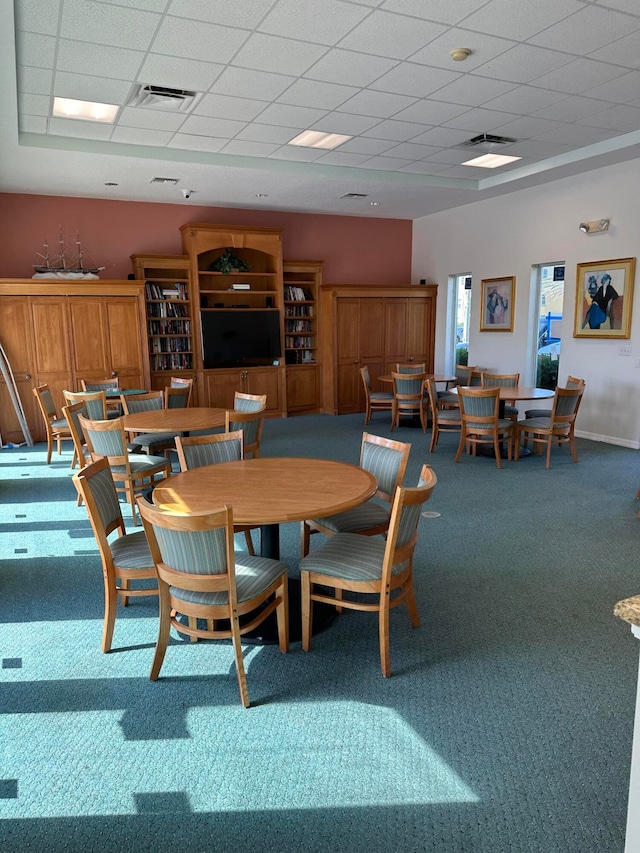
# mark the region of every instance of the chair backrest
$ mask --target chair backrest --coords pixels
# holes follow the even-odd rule
[[[417,540],[418,532],[418,525],[422,506],[431,496],[437,482],[437,478],[432,468],[425,463],[422,467],[417,487],[410,487],[398,486],[394,494],[383,562],[382,579],[383,590],[390,584],[393,567],[399,564],[407,563],[412,557]]]
[[[481,387],[483,384],[482,376],[483,376],[482,372],[475,369],[472,373],[468,384],[473,387]]]
[[[371,387],[370,376],[369,371],[367,366],[360,368],[360,374],[363,382],[365,393],[366,398],[370,397]]]
[[[407,374],[392,373],[394,396],[399,404],[421,401],[423,396],[424,383],[427,375],[424,372]]]
[[[165,387],[164,392],[164,407],[168,409],[188,408],[191,393],[191,387]]]
[[[69,403],[61,409],[67,424],[73,441],[75,452],[81,468],[87,455],[85,451],[86,442],[79,418],[81,416],[88,417],[84,401],[76,403]]]
[[[87,380],[81,379],[80,381],[83,391],[96,391],[112,389],[119,389],[118,378],[110,378],[112,379],[98,380]]]
[[[472,366],[457,364],[455,366],[455,385],[471,385],[472,374],[477,370],[477,366]]]
[[[575,420],[583,392],[583,388],[568,388],[556,387],[553,404],[550,416],[550,425],[555,429],[556,425],[567,424],[571,426]]]
[[[459,398],[462,419],[467,425],[471,423],[477,426],[485,425],[489,427],[497,422],[499,409],[500,387],[488,387],[472,388],[460,386],[457,393]]]
[[[396,373],[413,374],[426,372],[426,363],[396,363]]]
[[[73,392],[64,390],[63,394],[68,404],[75,404],[82,403],[85,408],[85,416],[94,420],[103,420],[107,418],[106,397],[105,391],[83,392]]]
[[[485,387],[513,387],[519,384],[520,373],[508,374],[500,374],[482,373],[482,385]]]
[[[244,412],[235,410],[226,412],[225,425],[225,433],[235,432],[242,430],[244,433],[244,450],[245,454],[251,453],[255,456],[259,456],[260,450],[260,444],[265,411],[263,407],[261,410],[250,412]]]
[[[120,399],[125,415],[134,414],[140,412],[155,410],[160,410],[164,408],[164,391],[152,391],[144,394],[134,395],[121,395]]]
[[[109,552],[108,536],[116,529],[125,534],[125,526],[109,464],[107,459],[103,458],[93,462],[82,469],[72,477],[76,489],[83,498],[101,555]]]
[[[240,460],[244,458],[244,446],[243,442],[244,432],[240,431],[188,437],[177,436],[175,442],[181,471],[186,471],[191,469],[219,463]]]
[[[38,402],[43,417],[48,425],[52,420],[56,420],[58,417],[55,404],[49,388],[47,384],[43,384],[34,388],[33,392]]]
[[[375,476],[378,484],[376,495],[385,500],[391,502],[396,489],[402,482],[407,466],[411,448],[411,444],[392,440],[364,432],[362,438],[360,466]]]
[[[106,457],[111,465],[125,466],[129,473],[129,464],[126,438],[121,418],[109,420],[92,420],[79,415],[78,419],[82,428],[92,459],[96,459],[100,457]]]
[[[185,387],[189,389],[189,393],[186,405],[188,408],[191,404],[191,400],[194,381],[193,378],[171,377],[170,383],[169,387],[174,388],[185,388]]]
[[[585,380],[580,378],[574,377],[570,375],[567,377],[566,388],[570,389],[574,389],[579,388],[584,390],[586,386]]]
[[[256,395],[238,392],[235,392],[234,399],[234,411],[239,412],[257,412],[266,408],[267,395]]]
[[[435,424],[438,420],[440,410],[438,407],[438,396],[437,387],[433,377],[428,377],[426,380],[425,385],[428,397],[430,414],[432,419],[432,424]]]

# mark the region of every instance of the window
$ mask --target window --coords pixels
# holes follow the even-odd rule
[[[452,301],[450,314],[451,322],[451,346],[449,350],[453,355],[453,362],[448,369],[453,369],[454,364],[468,364],[468,356],[471,310],[471,292],[472,277],[470,273],[449,276]]]
[[[533,354],[535,361],[535,382],[536,386],[553,390],[557,386],[562,334],[565,262],[539,264],[534,268],[537,297],[537,310],[533,316],[537,326],[534,337],[535,345]]]

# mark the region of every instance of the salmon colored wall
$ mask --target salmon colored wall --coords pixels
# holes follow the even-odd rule
[[[86,262],[107,268],[101,276],[112,279],[125,279],[131,271],[130,255],[134,253],[182,254],[180,226],[190,222],[248,225],[283,229],[283,258],[325,261],[323,279],[326,284],[409,284],[411,280],[412,221],[403,220],[251,210],[82,198],[41,196],[21,194],[0,194],[0,278],[30,278],[45,237],[54,249],[60,225],[70,249],[79,229]]]

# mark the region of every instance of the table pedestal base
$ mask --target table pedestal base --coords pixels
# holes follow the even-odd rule
[[[297,578],[289,578],[288,582],[289,596],[289,636],[290,642],[299,642],[301,638],[301,584]],[[275,611],[259,626],[253,631],[243,636],[242,642],[252,645],[270,645],[278,643],[277,620]],[[320,633],[332,623],[337,614],[333,606],[313,602],[313,635]]]

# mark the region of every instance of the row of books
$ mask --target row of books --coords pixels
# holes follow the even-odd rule
[[[302,332],[313,332],[313,323],[309,320],[304,320],[300,319],[296,320],[285,319],[285,332],[289,333]]]
[[[287,365],[296,364],[311,364],[315,363],[315,356],[312,350],[287,350],[285,357],[285,361]]]
[[[182,354],[172,353],[174,354],[151,355],[150,359],[151,363],[151,369],[155,371],[174,370],[185,370],[193,368],[193,360],[191,354]]]
[[[313,338],[305,336],[285,336],[285,348],[307,348],[315,346]]]
[[[156,282],[145,282],[146,299],[156,300],[169,299],[188,300],[187,284],[181,282],[161,284]]]
[[[191,339],[186,337],[171,337],[163,338],[153,337],[149,339],[149,348],[151,353],[178,352],[190,352],[192,348],[191,345]]]
[[[171,302],[155,302],[151,303],[147,303],[147,313],[148,317],[189,317],[189,312],[187,306]]]
[[[313,295],[311,291],[298,286],[284,285],[284,299],[288,301],[313,301]]]
[[[289,305],[285,307],[285,317],[314,317],[314,305],[301,305],[297,306],[293,305]]]
[[[190,319],[178,319],[176,320],[149,320],[149,334],[171,335],[174,334],[190,334]]]

